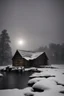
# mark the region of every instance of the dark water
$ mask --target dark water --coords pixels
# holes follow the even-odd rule
[[[26,71],[28,72],[16,73],[12,72],[6,73],[7,72],[3,73],[5,75],[2,77],[0,77],[0,89],[11,89],[15,88],[22,89],[28,86],[27,84],[29,79],[29,76],[34,72],[30,72]]]

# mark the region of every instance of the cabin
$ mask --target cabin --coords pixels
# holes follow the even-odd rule
[[[48,63],[48,58],[45,52],[37,52],[29,51],[21,50],[17,50],[14,55],[12,59],[12,65],[14,66],[18,66],[31,67],[39,67],[43,65],[47,65]]]

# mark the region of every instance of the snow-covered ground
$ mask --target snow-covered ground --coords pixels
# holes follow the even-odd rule
[[[39,68],[37,69],[42,72],[37,73],[37,72],[31,75],[30,78],[32,78],[28,81],[28,85],[30,85],[30,84],[32,85],[28,87],[21,90],[20,88],[20,90],[18,89],[2,90],[0,90],[0,96],[15,96],[13,95],[18,96],[64,96],[64,65],[52,65],[53,68],[46,68],[48,67],[44,68]],[[30,69],[26,69],[27,71]]]

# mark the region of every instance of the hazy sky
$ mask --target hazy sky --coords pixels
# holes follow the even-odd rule
[[[40,46],[47,45],[51,42],[58,43],[63,43],[64,41],[64,0],[0,0],[0,33],[3,29],[7,29],[8,32],[10,37],[11,41],[12,50],[15,51],[16,49],[20,49],[29,50],[38,48]],[[25,44],[21,46],[20,47],[17,43],[20,38],[24,40]]]

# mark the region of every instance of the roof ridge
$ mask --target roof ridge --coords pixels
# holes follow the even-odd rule
[[[23,50],[18,49],[18,51],[22,51],[27,52],[38,53],[36,52],[40,53],[42,52],[45,53],[42,51],[35,51]]]
[[[24,50],[17,50],[19,51],[30,52],[34,52],[36,51],[32,51]]]

